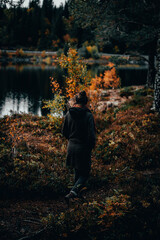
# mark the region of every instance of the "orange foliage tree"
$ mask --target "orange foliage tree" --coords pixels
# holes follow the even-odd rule
[[[62,53],[59,59],[59,63],[61,67],[67,70],[67,74],[65,77],[65,94],[61,89],[59,84],[56,79],[51,78],[52,91],[54,94],[54,100],[45,102],[46,103],[45,107],[50,108],[51,112],[50,118],[54,118],[52,116],[63,111],[65,106],[66,100],[68,101],[74,97],[79,91],[85,90],[90,99],[89,104],[93,112],[97,112],[96,111],[97,104],[101,97],[101,92],[103,89],[116,88],[120,87],[120,79],[117,75],[116,70],[113,63],[108,63],[109,70],[105,70],[104,75],[97,76],[91,79],[89,72],[87,70],[87,66],[78,55],[76,49],[69,48],[67,56]]]
[[[90,76],[87,70],[87,66],[82,61],[78,55],[76,50],[71,48],[68,51],[68,55],[62,54],[59,58],[59,63],[61,67],[67,70],[67,74],[65,77],[65,92],[62,92],[62,89],[61,89],[59,84],[56,79],[52,78],[51,79],[52,92],[54,93],[54,99],[50,101],[46,101],[44,102],[45,104],[44,108],[48,108],[52,111],[50,115],[48,115],[51,119],[55,121],[55,117],[52,116],[59,115],[64,111],[66,100],[69,100],[73,98],[77,92],[81,91],[86,89],[90,81]]]
[[[61,56],[59,59],[60,61],[60,66],[63,68],[67,69],[68,77],[67,75],[65,80],[66,88],[66,97],[70,99],[71,97],[72,99],[77,92],[78,92],[86,89],[90,81],[90,77],[87,71],[87,67],[86,64],[84,64],[78,55],[76,50],[71,48],[70,48],[67,56],[63,54]]]
[[[89,95],[90,101],[90,105],[93,111],[96,111],[96,107],[99,100],[100,102],[101,96],[102,89],[103,90],[110,89],[114,89],[120,87],[120,79],[117,74],[116,71],[116,69],[113,63],[109,62],[108,65],[109,69],[104,72],[104,74],[100,74],[99,78],[97,75],[96,77],[91,79],[90,85],[87,91]]]
[[[116,70],[114,64],[110,62],[108,65],[108,66],[110,69],[105,71],[104,74],[105,75],[101,74],[100,74],[99,78],[97,75],[95,78],[92,78],[90,86],[90,90],[103,89],[114,89],[120,87],[120,79],[117,75]]]

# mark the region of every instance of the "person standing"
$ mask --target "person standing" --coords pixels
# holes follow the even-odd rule
[[[70,167],[74,168],[75,175],[74,184],[73,188],[71,190],[65,197],[66,202],[69,203],[69,200],[78,196],[80,191],[84,186],[89,176],[91,168],[91,152],[95,145],[96,138],[95,135],[95,125],[93,116],[91,112],[87,107],[88,98],[85,91],[82,91],[75,95],[75,104],[70,108],[65,117],[63,128],[62,132],[64,137],[68,139],[67,155],[66,162],[66,166],[70,166]]]

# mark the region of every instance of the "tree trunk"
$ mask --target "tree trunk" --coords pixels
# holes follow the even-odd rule
[[[155,111],[156,111],[160,113],[160,34],[159,32],[157,44],[157,49],[156,64],[156,75],[154,87],[154,103]]]
[[[152,54],[149,54],[149,64],[148,68],[147,83],[147,87],[152,88],[154,88],[155,76],[156,72],[155,65],[155,57],[154,53],[150,53]]]

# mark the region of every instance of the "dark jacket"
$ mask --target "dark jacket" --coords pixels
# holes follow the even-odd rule
[[[91,150],[94,148],[95,144],[95,128],[94,119],[92,114],[88,108],[85,108],[73,107],[71,108],[70,108],[65,117],[63,128],[63,135],[69,140],[68,144],[67,155],[67,159],[66,164],[73,167],[78,169],[85,170],[89,169],[91,164]]]

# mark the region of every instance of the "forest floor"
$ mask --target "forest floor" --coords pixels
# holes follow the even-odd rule
[[[17,199],[12,199],[0,200],[0,240],[6,240],[15,239],[17,240],[22,238],[27,235],[29,240],[32,234],[36,234],[44,228],[43,224],[41,221],[42,217],[46,217],[47,215],[51,213],[55,215],[64,211],[68,210],[68,206],[65,201],[64,196],[60,196],[55,199],[41,199],[37,200],[37,199],[33,200]],[[97,190],[89,190],[83,195],[83,199],[79,198],[72,200],[70,207],[73,208],[75,204],[81,204],[86,201],[88,202],[93,200],[98,201],[102,201],[108,194],[109,188],[107,185],[106,187],[102,187]]]
[[[61,136],[62,121],[52,123],[45,117],[40,117],[24,114],[14,114],[0,119],[0,236],[0,240],[17,240],[38,239],[43,240],[56,239],[89,240],[93,239],[102,240],[128,240],[132,239],[143,240],[159,240],[160,230],[160,145],[160,127],[159,114],[151,110],[153,98],[153,91],[142,87],[136,89],[132,87],[123,89],[112,96],[111,92],[102,96],[103,100],[114,102],[126,97],[126,101],[113,108],[114,104],[95,116],[97,131],[97,143],[92,155],[92,170],[82,198],[74,199],[68,207],[64,199],[72,184],[73,173],[66,169],[65,162],[67,141]]]

